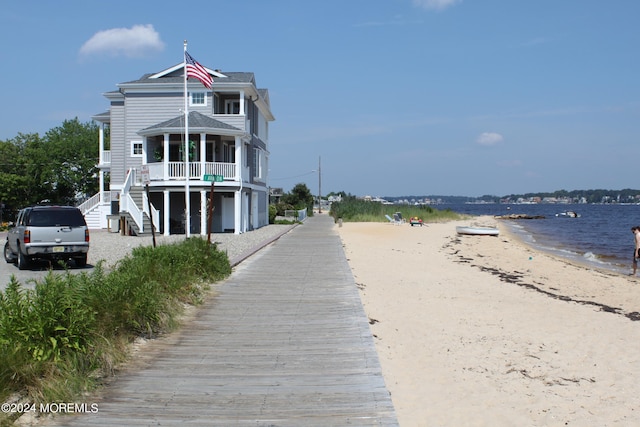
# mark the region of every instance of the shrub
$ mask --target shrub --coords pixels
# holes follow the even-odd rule
[[[230,274],[231,269],[227,255],[202,239],[193,237],[178,244],[135,248],[131,255],[122,259],[113,271],[106,274],[100,262],[91,273],[71,274],[49,274],[31,290],[24,290],[13,275],[4,292],[0,292],[0,400],[4,400],[12,392],[26,393],[31,401],[66,401],[94,386],[94,381],[123,359],[126,345],[138,336],[153,336],[168,331],[174,327],[185,303],[196,304],[201,302],[208,283],[222,279]]]
[[[275,205],[271,204],[269,206],[269,224],[273,224],[275,223],[275,219],[277,215],[277,209]]]
[[[279,216],[283,216],[285,215],[285,211],[290,210],[295,210],[294,206],[290,204],[282,202],[279,202],[275,205],[276,209],[276,215]]]

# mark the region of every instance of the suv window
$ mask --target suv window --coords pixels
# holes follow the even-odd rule
[[[86,225],[84,219],[80,211],[76,209],[46,209],[38,210],[34,209],[29,213],[27,220],[27,225],[34,226],[64,226],[77,227]]]

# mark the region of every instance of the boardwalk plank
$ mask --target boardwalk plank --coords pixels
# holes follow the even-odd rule
[[[88,426],[245,426],[397,426],[397,421],[391,399],[386,388],[366,316],[338,236],[332,229],[332,220],[325,215],[309,220],[238,266],[230,279],[218,287],[218,295],[206,303],[183,329],[174,344],[150,356],[147,364],[140,370],[128,373],[112,384],[99,404],[99,412],[62,418],[59,425]]]

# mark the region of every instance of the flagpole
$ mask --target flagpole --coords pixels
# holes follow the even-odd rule
[[[187,40],[184,40],[183,69],[184,67],[184,103],[185,125],[184,131],[185,133],[184,147],[185,167],[185,234],[186,238],[190,238],[190,193],[189,182],[190,178],[189,163],[189,139],[188,116],[188,106],[187,77],[186,60],[187,44]]]

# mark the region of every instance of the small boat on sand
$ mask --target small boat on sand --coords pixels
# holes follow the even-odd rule
[[[458,234],[467,235],[484,235],[495,236],[499,235],[499,229],[495,227],[468,226],[456,226],[456,230]]]

